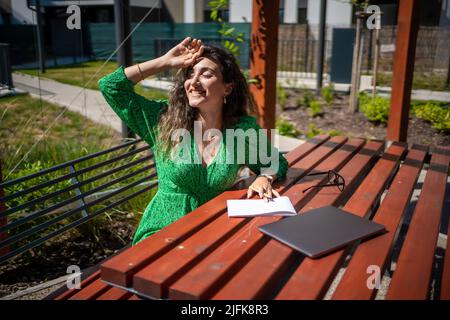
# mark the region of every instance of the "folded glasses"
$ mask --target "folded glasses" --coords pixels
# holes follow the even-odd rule
[[[302,191],[303,193],[307,191],[312,188],[323,187],[327,187],[336,186],[341,192],[344,190],[345,186],[345,181],[343,177],[339,174],[333,170],[328,170],[330,171],[322,172],[317,172],[308,174],[305,176],[309,176],[322,175],[327,174],[328,178],[328,183],[324,184],[319,184],[311,186],[307,188]]]

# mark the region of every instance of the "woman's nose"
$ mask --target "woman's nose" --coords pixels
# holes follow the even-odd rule
[[[191,80],[191,84],[195,86],[198,85],[199,81],[199,75],[197,74],[193,76]]]

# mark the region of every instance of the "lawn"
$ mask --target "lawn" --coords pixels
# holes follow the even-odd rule
[[[45,134],[50,125],[63,109],[56,105],[34,98],[27,94],[0,98],[0,147],[1,151],[0,158],[2,165],[2,174],[5,181],[17,178],[90,154],[107,149],[122,143],[121,135],[111,128],[91,121],[79,114],[68,110],[56,121],[49,131]],[[118,155],[114,152],[109,154],[83,162],[82,168]],[[143,212],[149,200],[149,195],[145,194],[142,201],[133,202],[137,205],[135,212]],[[5,189],[6,193],[19,191],[15,189],[25,189],[37,183],[33,179],[32,181],[17,185],[14,190]],[[95,181],[83,188],[90,189],[109,180],[116,178],[114,174],[106,178]],[[100,173],[106,168],[102,167],[78,177],[80,181]],[[108,169],[125,164],[125,162],[134,160],[134,156],[116,162]],[[118,176],[126,174],[128,170],[134,170],[149,163],[143,163],[134,169],[128,169],[117,173]],[[55,171],[54,176],[44,176],[45,179],[55,178],[63,173]],[[32,198],[40,195],[30,194]],[[132,179],[138,179],[142,175],[139,175]],[[42,194],[50,190],[43,189]],[[25,197],[19,201],[26,201]],[[76,168],[80,170],[80,165]],[[121,182],[125,183],[129,180]]]
[[[117,63],[110,61],[103,66],[104,61],[90,61],[66,66],[61,66],[48,68],[45,74],[40,74],[40,76],[63,83],[82,87],[87,84],[87,88],[95,90],[99,90],[97,83],[99,79],[117,69]],[[149,89],[145,88],[140,85],[136,85],[134,90],[138,93],[150,99],[156,99],[167,98],[167,94],[165,91],[156,89]],[[38,76],[38,69],[22,69],[16,71],[35,76]],[[96,72],[101,69],[99,73]]]
[[[63,109],[59,106],[34,98],[27,94],[22,95],[0,98],[0,144],[4,175],[18,160],[22,158],[32,145],[42,137],[45,131]],[[54,125],[44,138],[29,155],[25,163],[42,162],[52,166],[86,154],[102,150],[120,142],[120,134],[108,127],[93,122],[76,113],[67,110],[64,114]],[[18,169],[24,167],[19,165]]]
[[[44,136],[46,130],[63,109],[59,106],[34,98],[27,94],[0,98],[0,157],[3,180],[7,181],[27,175],[61,163],[103,150],[122,143],[120,134],[106,126],[95,123],[74,112],[67,110]],[[74,229],[72,229],[17,257],[0,266],[1,279],[0,284],[0,297],[18,290],[17,284],[32,285],[64,275],[69,264],[76,264],[84,269],[97,263],[124,246],[131,242],[136,227],[146,207],[157,190],[153,189],[113,208]],[[10,222],[76,195],[75,191],[71,190],[8,215],[8,221]],[[70,178],[53,185],[45,187],[4,203],[8,209],[71,185]],[[45,182],[68,173],[67,169],[63,169],[4,188],[5,196]],[[127,174],[149,164],[146,160],[134,168],[127,168],[80,187],[85,191]],[[103,166],[78,176],[80,182],[100,173],[135,160],[143,154],[139,153],[116,162],[107,166]],[[9,230],[10,237],[20,233],[55,216],[48,214]],[[58,229],[79,216],[73,215],[29,237],[24,241],[30,241]],[[116,151],[75,165],[78,170],[118,155]],[[93,206],[88,209],[89,214],[107,205],[111,201],[136,191],[136,187]],[[149,173],[148,170],[113,185],[107,188],[118,188],[123,184],[140,179]],[[20,160],[31,150],[26,159]],[[39,141],[35,148],[30,148]],[[21,275],[28,275],[26,279]]]

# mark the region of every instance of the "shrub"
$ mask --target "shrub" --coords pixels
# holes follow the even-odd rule
[[[433,102],[429,102],[423,105],[416,105],[413,110],[414,110],[416,117],[420,118],[431,123],[432,127],[447,134],[450,134],[450,108],[446,107],[441,107]]]
[[[369,97],[366,93],[360,93],[359,98],[360,109],[369,121],[376,123],[387,124],[389,112],[389,101],[388,99],[377,96],[374,98]]]
[[[313,93],[309,90],[308,89],[304,89],[303,91],[302,98],[300,98],[297,102],[297,104],[302,103],[304,106],[309,107],[311,102],[315,100]],[[301,99],[303,100],[300,100]]]
[[[311,122],[308,126],[308,130],[306,134],[307,138],[312,138],[320,134],[323,134],[324,132],[324,131],[316,127],[316,125],[312,123]]]
[[[316,100],[312,101],[311,101],[309,106],[308,109],[308,114],[312,117],[314,117],[319,116],[323,114],[320,102]]]
[[[277,83],[277,100],[281,108],[284,109],[286,106],[288,95],[286,91],[281,85],[280,83]]]
[[[331,82],[330,85],[326,86],[321,89],[321,94],[323,98],[327,104],[331,104],[334,98],[334,86]]]
[[[297,130],[295,126],[291,123],[287,121],[281,119],[277,119],[276,124],[276,129],[278,130],[279,134],[283,136],[294,137],[294,138],[298,137],[301,133],[299,130]]]
[[[345,134],[342,131],[333,129],[331,130],[330,130],[326,133],[331,137],[338,136],[342,136]]]

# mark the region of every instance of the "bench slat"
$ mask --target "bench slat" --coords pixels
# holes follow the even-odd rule
[[[344,260],[348,249],[344,249],[331,254],[316,260],[306,257],[276,297],[276,299],[321,299],[326,293],[331,283]],[[343,210],[347,211],[362,217],[366,216],[379,200],[387,183],[393,175],[405,151],[405,145],[393,144],[388,149],[363,181],[343,208]]]
[[[169,298],[176,299],[206,299],[225,282],[249,260],[268,240],[258,229],[259,226],[282,219],[278,216],[272,217],[257,217],[252,219],[250,223],[246,225],[235,235],[219,247],[204,259],[180,279],[172,285],[169,291]],[[314,171],[322,171],[328,168],[336,169],[350,159],[352,155],[360,149],[364,145],[364,140],[358,139],[352,139],[334,153],[332,158],[329,157],[320,164]],[[310,193],[314,193],[318,189],[311,189],[306,193],[299,192],[292,187],[282,195],[289,197],[297,211],[311,198]],[[323,176],[320,179],[316,178],[312,181],[307,182],[302,184],[304,188],[326,180],[327,176]]]
[[[100,279],[96,279],[96,280],[80,290],[75,294],[70,297],[69,300],[91,300],[95,299],[107,291],[107,290],[111,288],[111,286],[107,284]]]
[[[266,246],[246,265],[219,291],[213,297],[213,299],[254,299],[263,298],[272,291],[279,274],[284,274],[287,269],[298,254],[297,252],[282,244],[274,240],[270,240]],[[374,155],[381,151],[383,144],[380,142],[369,142],[366,146],[347,163],[340,172],[348,184],[343,193],[346,193],[352,189],[352,185],[358,180],[359,174],[363,172],[370,162]],[[316,203],[317,207],[333,204],[342,196],[340,191],[332,190],[335,188],[324,188],[317,194],[329,194],[321,198],[321,203]],[[294,187],[301,193],[304,187],[299,184]],[[310,208],[312,203],[317,197],[317,196],[304,207]],[[322,167],[323,171],[333,167]]]
[[[229,219],[225,212],[222,216],[183,242],[176,248],[169,252],[159,259],[148,265],[136,274],[133,279],[133,288],[138,292],[147,296],[155,298],[166,298],[168,293],[168,286],[175,281],[201,259],[247,223],[250,219],[242,218],[237,218]],[[278,192],[282,192],[295,182],[304,172],[311,169],[332,153],[337,148],[345,142],[347,138],[339,137],[334,137],[322,145],[313,152],[290,168],[282,184],[278,183],[274,185]],[[238,190],[242,193],[239,198],[244,198],[248,190]],[[176,265],[172,261],[177,261]],[[277,184],[281,187],[276,188]]]
[[[132,293],[120,288],[114,287],[110,287],[110,289],[98,297],[97,300],[122,300],[129,299],[132,295]]]
[[[440,299],[443,300],[450,300],[450,223],[449,221],[447,235],[447,239],[445,255],[443,271],[442,279],[441,284],[441,294]]]
[[[413,148],[409,153],[404,163],[395,177],[389,190],[373,220],[385,226],[388,232],[369,241],[364,242],[359,245],[350,262],[345,273],[333,295],[333,299],[373,299],[378,291],[372,286],[368,286],[367,282],[369,275],[367,271],[370,266],[375,266],[379,268],[380,282],[382,276],[388,265],[390,255],[396,238],[400,229],[399,226],[403,216],[409,204],[410,199],[427,153],[426,149],[422,148],[417,149]]]
[[[386,299],[412,299],[416,300],[427,299],[432,272],[436,246],[439,230],[440,220],[443,208],[447,179],[447,172],[450,159],[450,155],[443,153],[436,152],[432,154],[429,168],[415,209],[406,236],[387,294]]]
[[[226,209],[226,200],[240,198],[236,195],[241,191],[235,194],[231,193],[225,193],[206,203],[187,215],[181,218],[183,223],[171,224],[157,233],[151,236],[119,255],[102,264],[101,269],[101,275],[103,280],[125,287],[131,286],[132,275],[149,263],[176,246],[182,241],[201,229],[203,227],[216,218]],[[288,154],[288,156],[293,164],[296,157],[300,159],[308,155],[317,148],[328,140],[329,136],[319,136],[315,138],[307,141]],[[217,210],[218,204],[222,206]],[[291,153],[295,154],[295,158],[291,155]]]
[[[82,289],[86,287],[93,282],[99,279],[100,279],[100,271],[98,270],[92,274],[80,283],[80,289],[69,289],[60,295],[53,299],[56,300],[66,300],[73,296],[74,295]]]

